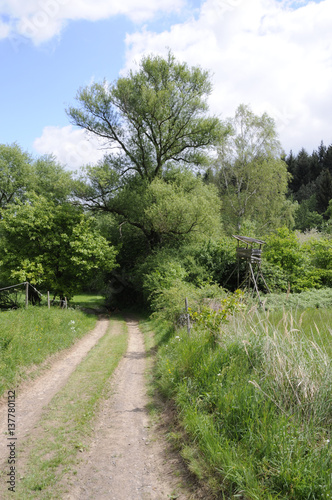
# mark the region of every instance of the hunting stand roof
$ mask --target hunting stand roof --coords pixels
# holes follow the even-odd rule
[[[257,244],[261,246],[266,243],[265,241],[253,238],[242,236],[237,235],[233,235],[234,238],[238,240],[238,242],[242,242],[248,245],[250,245]]]

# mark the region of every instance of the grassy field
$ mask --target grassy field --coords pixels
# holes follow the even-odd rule
[[[94,327],[96,323],[96,316],[86,314],[79,310],[41,307],[31,307],[14,310],[0,312],[0,396],[6,390],[12,389],[26,371],[26,369],[40,364],[51,354],[68,347]]]
[[[265,312],[257,309],[236,316],[229,324],[223,327],[217,345],[211,345],[209,332],[194,328],[190,339],[184,330],[174,332],[167,323],[155,321],[149,324],[155,331],[159,347],[156,366],[156,388],[166,399],[175,401],[182,430],[176,438],[190,469],[201,479],[210,485],[211,498],[235,498],[264,500],[273,499],[332,499],[332,449],[330,444],[332,425],[332,392],[331,341],[332,309],[298,309],[294,310]]]

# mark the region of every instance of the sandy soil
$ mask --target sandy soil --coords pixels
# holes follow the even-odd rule
[[[146,356],[144,347],[143,336],[139,329],[136,321],[130,319],[127,323],[129,331],[129,342],[127,352],[117,368],[112,381],[112,394],[104,403],[94,426],[96,430],[91,446],[79,469],[70,493],[65,499],[70,500],[106,499],[127,500],[158,500],[172,498],[184,499],[189,497],[179,491],[179,480],[174,474],[176,463],[165,450],[165,444],[160,436],[156,435],[150,421],[146,407],[148,400],[146,389],[144,373],[146,368]]]

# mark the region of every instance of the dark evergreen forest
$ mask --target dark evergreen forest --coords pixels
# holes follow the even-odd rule
[[[322,228],[331,216],[331,205],[328,204],[332,198],[332,144],[326,147],[322,141],[318,148],[310,154],[303,148],[295,156],[292,151],[285,159],[291,177],[289,181],[288,195],[292,200],[297,201],[300,205],[295,217],[296,228],[303,231],[316,227]]]

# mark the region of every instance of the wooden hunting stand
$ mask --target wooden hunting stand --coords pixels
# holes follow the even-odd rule
[[[236,250],[237,254],[237,285],[239,289],[243,286],[249,290],[250,290],[252,285],[255,293],[256,290],[259,300],[261,306],[262,302],[260,298],[257,281],[260,276],[269,294],[270,292],[263,275],[261,268],[261,262],[262,246],[266,243],[261,240],[243,236],[233,235],[234,238],[239,242]],[[239,282],[240,261],[241,259],[246,261],[246,267],[245,278],[241,284]],[[245,246],[240,246],[240,243],[244,244]]]

